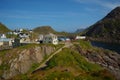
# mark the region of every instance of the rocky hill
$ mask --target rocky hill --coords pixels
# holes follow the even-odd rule
[[[61,52],[56,55],[49,61],[48,62],[47,64],[48,66],[44,68],[33,73],[32,74],[29,78],[31,79],[50,80],[91,80],[89,79],[94,80],[105,80],[105,77],[107,77],[112,80],[114,80],[114,77],[108,72],[110,71],[108,71],[96,64],[92,63],[91,63],[88,61],[82,56],[77,52],[75,52],[75,51],[71,49],[71,50],[68,48],[66,48],[61,51]],[[98,75],[97,77],[95,76]]]
[[[78,29],[73,33],[80,33],[84,31],[86,29],[80,28],[82,29]]]
[[[0,34],[5,33],[10,31],[11,30],[7,28],[4,24],[0,23]]]
[[[58,48],[59,47],[52,46],[54,45],[42,45],[32,44],[28,44],[30,45],[25,45],[17,48],[11,49],[13,50],[8,50],[0,51],[0,78],[3,79],[8,79],[17,75],[24,74],[30,71],[30,72],[34,69],[35,69],[36,66],[40,65],[41,62],[48,56]]]
[[[64,32],[65,31],[61,32],[56,31],[50,26],[42,26],[38,27],[34,29],[33,28],[34,36],[37,35],[42,34],[46,34],[53,33],[59,36],[70,36],[75,34],[76,33],[72,33]]]
[[[109,13],[101,20],[96,23],[88,28],[86,31],[86,35],[93,38],[96,38],[96,40],[108,42],[116,43],[120,43],[120,7],[117,7]]]
[[[114,52],[111,51],[106,49],[106,50],[102,48],[93,47],[90,42],[83,41],[79,41],[79,44],[76,44],[74,50],[79,52],[82,56],[84,56],[87,60],[100,65],[110,71],[116,78],[116,80],[120,80],[120,55],[118,53]]]
[[[53,33],[57,32],[55,30],[50,27],[52,26],[42,26],[38,27],[32,30],[36,33],[43,34]]]
[[[9,50],[0,51],[0,77],[1,79],[20,80],[61,80],[85,80],[119,80],[120,78],[120,64],[119,59],[120,61],[120,55],[114,52],[102,49],[96,48],[91,46],[89,42],[83,41],[78,41],[73,43],[73,46],[67,48],[63,48],[60,52],[53,56],[46,64],[47,66],[36,70],[50,55],[64,45],[58,45],[54,46],[49,44],[41,44],[43,45],[33,44],[25,45],[20,47]]]

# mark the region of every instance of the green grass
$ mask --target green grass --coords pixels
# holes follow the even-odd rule
[[[92,49],[93,48],[90,42],[82,40],[78,40],[80,46],[84,49]]]
[[[1,50],[0,53],[0,57],[3,57],[6,53],[10,51],[11,50]]]
[[[26,75],[28,74],[22,74],[18,75],[10,79],[11,80],[30,80],[28,76]]]
[[[113,52],[113,51],[106,49],[104,49],[92,46],[91,43],[91,42],[83,40],[78,40],[76,41],[72,44],[75,44],[73,45],[80,49],[81,49],[85,51],[89,50],[90,51],[99,53],[103,52],[104,53],[109,53]],[[76,44],[77,43],[79,44]]]
[[[87,61],[86,60],[85,58],[78,53],[68,48],[64,48],[63,50],[54,56],[50,60],[47,64],[48,66],[42,70],[40,70],[34,73],[30,74],[31,75],[26,74],[12,78],[15,79],[20,79],[24,80],[28,79],[33,80],[115,80],[111,75],[111,74],[98,65],[96,64],[91,63]],[[31,71],[32,71],[39,65],[37,64],[33,64],[32,68],[31,66]]]
[[[0,23],[0,33],[2,34],[10,31],[4,24]]]
[[[53,57],[48,63],[48,68],[50,68],[56,66],[75,66],[73,67],[79,66],[82,70],[89,71],[94,71],[101,70],[101,67],[95,64],[90,63],[86,61],[84,57],[80,55],[80,54],[70,50],[67,48],[66,48],[58,54]]]
[[[106,72],[104,75],[104,71],[103,73],[104,69],[98,65],[96,64],[91,63],[86,61],[86,59],[78,53],[67,48],[66,48],[64,49],[59,53],[54,56],[48,63],[48,65],[43,71],[45,75],[41,77],[38,76],[42,74],[43,74],[41,70],[41,73],[39,74],[37,73],[30,77],[30,78],[44,80],[109,80],[107,79],[111,80],[114,80],[114,78],[112,78],[110,74]],[[62,69],[64,70],[61,70]],[[76,75],[77,74],[79,75]],[[106,75],[107,74],[109,75]]]
[[[39,68],[40,63],[33,63],[31,67],[28,72],[29,73],[33,72],[38,66]]]
[[[16,48],[21,49],[26,49],[33,48],[37,46],[47,46],[56,47],[54,48],[58,49],[63,46],[63,44],[55,45],[47,43],[49,44],[36,44],[32,43],[34,44],[27,44]]]
[[[52,57],[47,63],[47,67],[42,70],[38,70],[37,72],[33,73],[30,72],[33,72],[41,63],[34,63],[28,72],[28,73],[20,75],[16,76],[13,78],[11,79],[28,80],[116,80],[113,77],[110,73],[100,66],[99,65],[88,62],[82,55],[81,57],[81,54],[76,51],[69,48],[63,48],[62,51]],[[87,49],[91,49],[91,48],[93,49],[89,42],[83,41],[79,41],[80,46],[82,46],[82,48]],[[23,46],[19,47],[22,49],[34,47],[37,45],[31,44],[30,45],[26,45],[22,47]],[[55,45],[47,44],[45,45],[54,46],[56,50],[57,49],[58,49],[64,45]],[[43,62],[51,55],[47,56],[46,57],[42,62]],[[38,45],[36,46],[40,46],[42,45]],[[30,73],[32,73],[30,75],[29,73]]]
[[[2,64],[0,66],[0,75],[2,75],[4,70],[9,70],[10,64],[8,64],[11,59],[16,59],[14,58],[18,57],[19,53],[26,49],[29,50],[29,49],[33,49],[35,47],[40,47],[44,46],[48,47],[52,46],[51,47],[55,48],[55,50],[56,50],[63,46],[64,45],[60,45],[46,44],[27,44],[29,45],[25,45],[18,47],[15,48],[10,50],[4,50],[0,51],[0,57],[2,61]],[[32,65],[29,71],[27,72],[30,73],[36,69],[40,64],[41,63],[37,63],[37,62],[33,64]],[[44,56],[47,57],[45,59],[49,57],[49,55]],[[50,56],[52,54],[51,52]],[[7,57],[7,58],[6,59],[6,57]]]
[[[74,75],[73,77],[72,73],[68,72],[56,72],[49,74],[49,75],[42,79],[45,80],[74,80]]]

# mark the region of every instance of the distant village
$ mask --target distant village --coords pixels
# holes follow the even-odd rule
[[[5,34],[0,34],[0,50],[9,49],[13,48],[26,44],[36,43],[37,44],[44,44],[42,43],[47,44],[48,43],[56,45],[60,43],[61,42],[67,42],[73,40],[84,39],[87,37],[83,36],[76,36],[73,38],[72,36],[72,38],[64,36],[58,36],[52,33],[46,34],[40,34],[36,37],[38,38],[34,38],[33,31],[31,30],[24,31],[24,29],[17,29],[19,30],[15,30],[11,32],[9,32]],[[11,38],[7,37],[7,35],[10,36],[8,35],[12,36],[10,37]]]

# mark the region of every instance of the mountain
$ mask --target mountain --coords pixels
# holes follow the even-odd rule
[[[89,37],[96,38],[96,40],[108,42],[116,43],[120,43],[120,7],[117,7],[114,9],[109,13],[102,19],[93,25],[89,27],[86,31],[86,35]]]
[[[75,32],[75,33],[79,33],[85,30],[86,29],[80,28],[82,29],[77,29]]]
[[[6,33],[10,31],[11,30],[7,28],[4,24],[0,23],[0,34]]]
[[[55,33],[56,31],[55,30],[50,27],[52,26],[39,26],[41,27],[36,27],[38,28],[33,29],[33,32],[41,34],[42,34]]]
[[[68,36],[73,35],[73,34],[66,32],[62,31],[64,32],[59,32],[54,30],[51,26],[42,26],[38,27],[34,29],[33,30],[34,33],[36,33],[36,35],[41,34],[46,34],[53,33],[59,36]]]

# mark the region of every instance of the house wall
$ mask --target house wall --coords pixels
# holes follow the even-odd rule
[[[0,42],[0,46],[4,45],[3,44],[3,42]]]
[[[9,41],[9,46],[12,46],[12,41]]]
[[[56,45],[57,43],[58,45],[58,40],[57,39],[53,39],[52,43]]]
[[[77,36],[76,39],[85,39],[87,37],[83,36]]]

